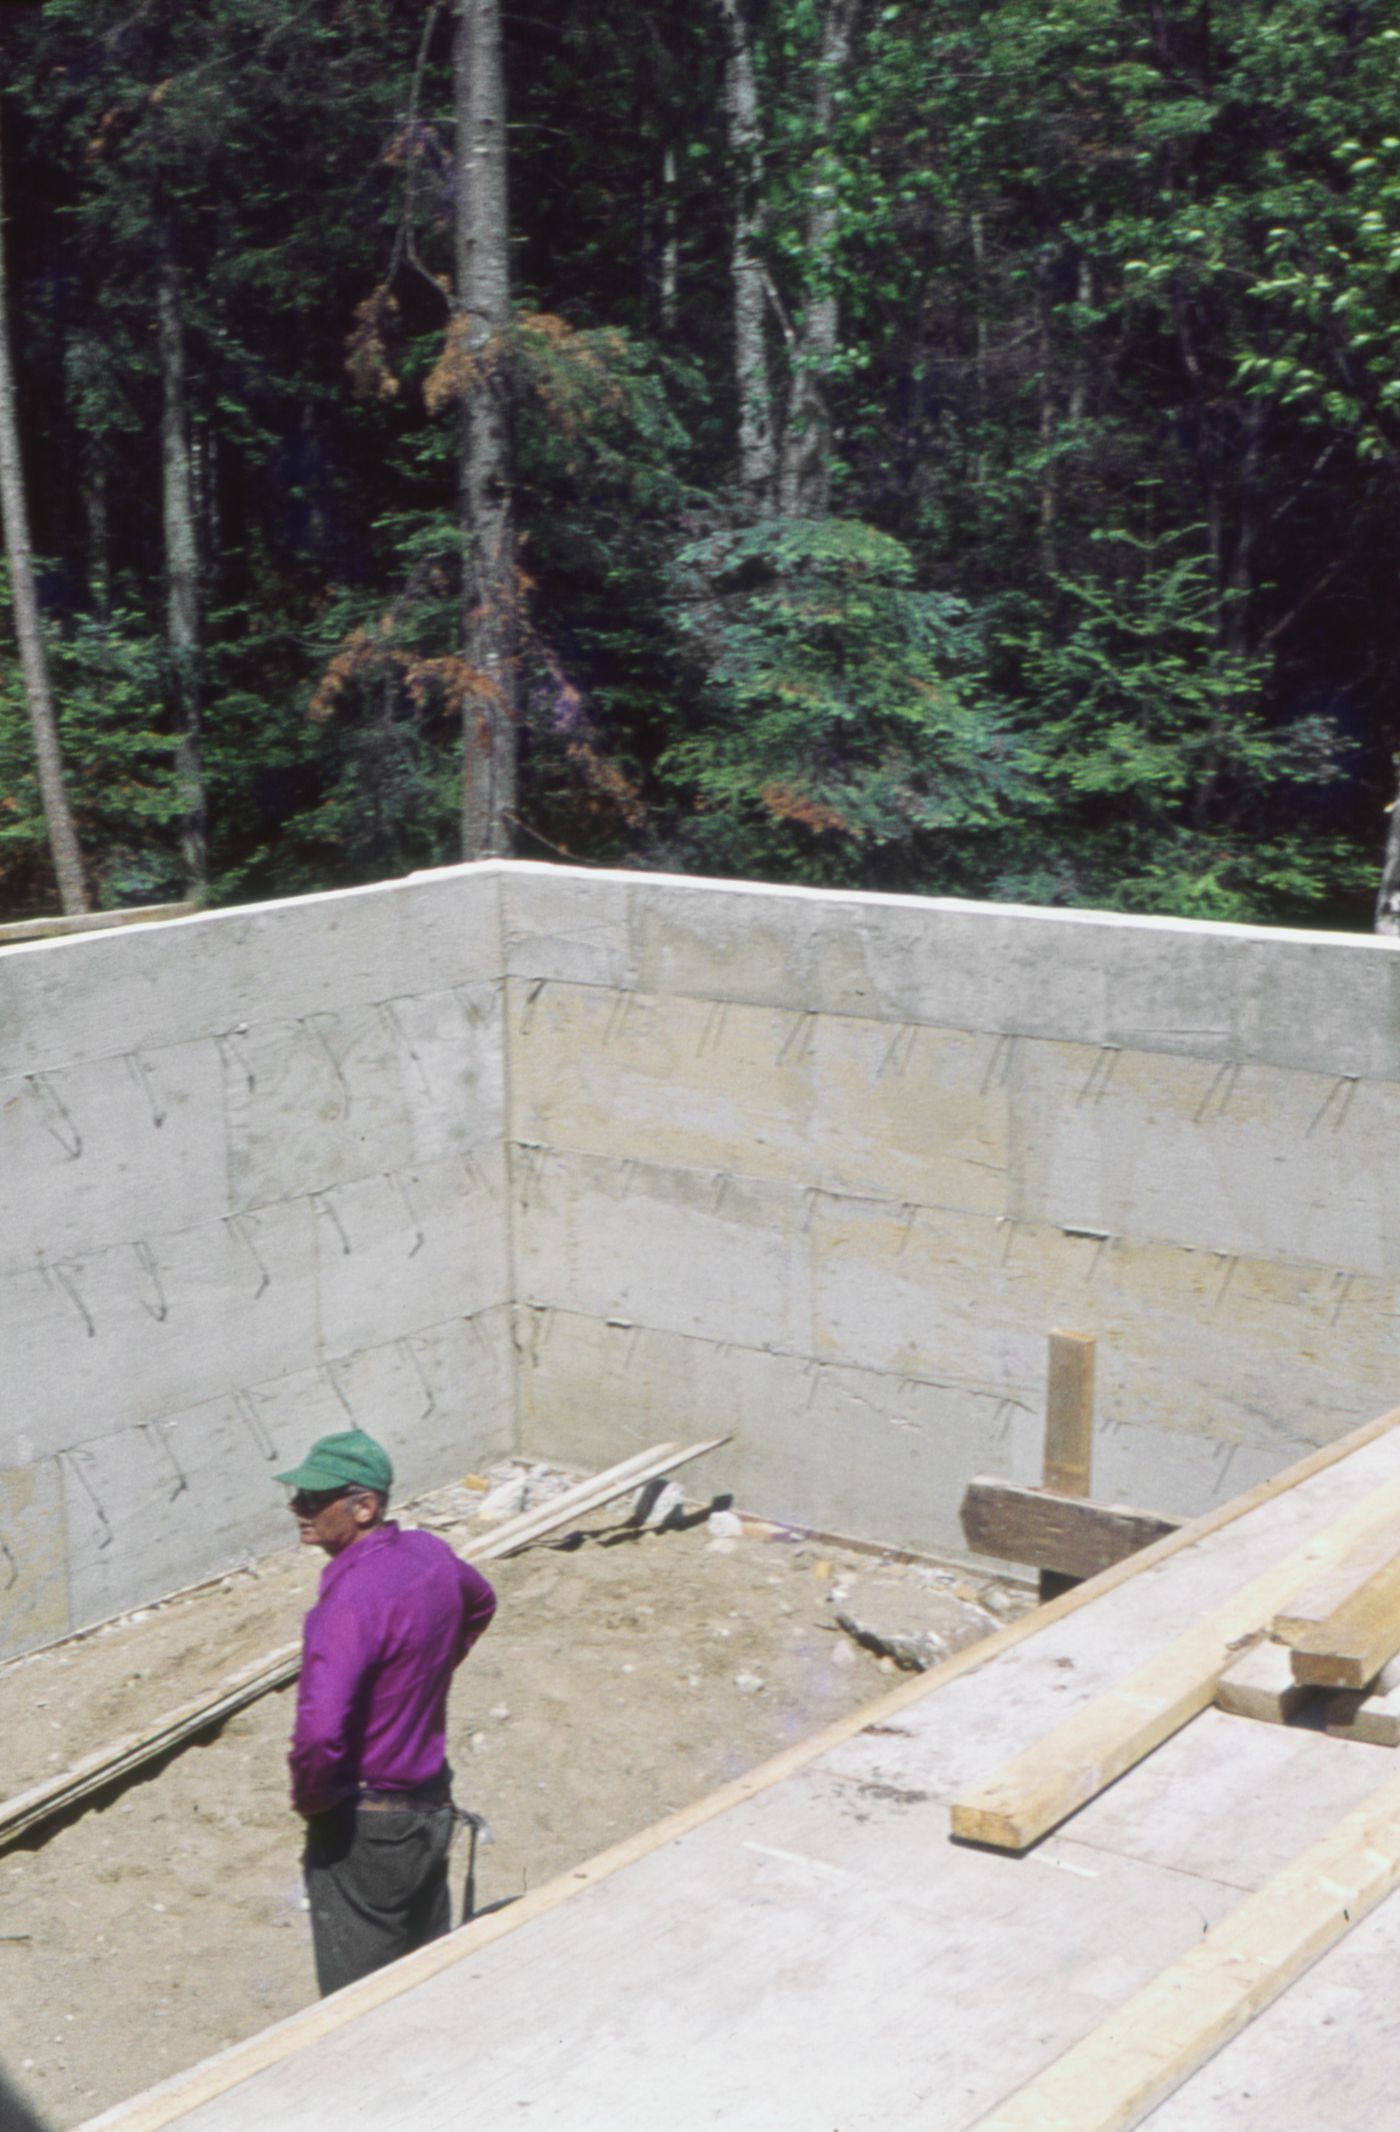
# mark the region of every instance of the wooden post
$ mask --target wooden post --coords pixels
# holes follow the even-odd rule
[[[1094,1336],[1056,1329],[1049,1335],[1046,1423],[1043,1475],[1043,1487],[1063,1495],[1088,1497],[1091,1486],[1095,1354],[1096,1344]],[[1074,1579],[1049,1570],[1041,1572],[1039,1591],[1042,1602],[1060,1595],[1072,1586]]]

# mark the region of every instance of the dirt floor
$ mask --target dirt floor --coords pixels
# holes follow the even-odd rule
[[[496,1623],[459,1676],[450,1714],[458,1802],[485,1814],[494,1840],[477,1851],[477,1907],[509,1899],[709,1791],[889,1687],[895,1663],[858,1644],[836,1619],[840,1612],[936,1620],[940,1633],[962,1642],[1031,1604],[1030,1592],[961,1572],[884,1561],[813,1541],[713,1529],[701,1510],[660,1531],[630,1524],[626,1502],[487,1570],[502,1599]],[[298,1866],[299,1824],[287,1805],[285,1755],[295,1689],[257,1701],[207,1738],[53,1830],[0,1854],[0,2065],[55,2128],[68,2127],[307,2004],[316,1995]],[[212,1584],[0,1669],[0,1797],[11,1796],[202,1691],[221,1675],[295,1638],[325,1558],[293,1548]],[[458,1487],[417,1503],[403,1522],[428,1524],[471,1555],[481,1499]],[[488,1476],[495,1485],[529,1483],[532,1508],[563,1478],[511,1463]],[[466,1844],[454,1863],[454,1897],[460,1898]]]

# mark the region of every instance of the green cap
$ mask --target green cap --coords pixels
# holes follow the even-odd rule
[[[315,1443],[303,1461],[293,1469],[275,1476],[276,1480],[298,1490],[321,1491],[354,1484],[387,1496],[392,1486],[394,1468],[386,1451],[364,1431],[356,1429],[322,1437]]]

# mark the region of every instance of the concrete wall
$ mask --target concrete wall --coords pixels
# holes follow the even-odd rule
[[[277,1543],[286,1515],[268,1477],[316,1435],[356,1418],[388,1441],[410,1491],[445,1480],[510,1446],[597,1466],[661,1437],[734,1430],[710,1477],[754,1509],[853,1533],[957,1552],[957,1501],[973,1470],[1038,1477],[1046,1331],[1058,1324],[1101,1335],[1096,1492],[1188,1514],[1225,1497],[1400,1399],[1400,951],[1393,942],[490,864],[162,926],[0,952],[0,1652],[47,1640]]]
[[[286,1540],[285,1493],[269,1481],[318,1434],[359,1420],[386,1441],[410,1490],[454,1477],[512,1442],[498,883],[490,872],[467,871],[0,953],[0,1651],[43,1642]]]
[[[522,1443],[537,1451],[598,1463],[660,1434],[735,1429],[723,1476],[749,1507],[894,1541],[955,1550],[960,1491],[974,1469],[1039,1478],[1046,1331],[1058,1324],[1101,1336],[1095,1492],[1186,1514],[1204,1509],[1400,1399],[1400,955],[1389,941],[520,867],[505,881],[507,1012]]]

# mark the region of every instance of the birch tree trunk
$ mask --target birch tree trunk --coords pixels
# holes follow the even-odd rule
[[[809,271],[815,270],[817,285],[807,305],[792,352],[793,374],[782,443],[780,481],[780,508],[788,516],[821,516],[829,509],[833,440],[827,383],[839,340],[839,305],[829,280],[831,256],[839,222],[835,159],[829,150],[837,109],[837,91],[847,71],[858,0],[824,0],[812,111],[814,153],[805,234]]]
[[[167,233],[162,235],[157,284],[158,341],[162,389],[161,448],[167,619],[167,655],[180,736],[175,761],[181,808],[178,843],[189,887],[199,892],[207,882],[207,830],[201,743],[202,703],[200,668],[201,628],[198,542],[195,488],[188,419],[185,340],[178,270]]]
[[[463,554],[461,595],[463,652],[474,677],[463,700],[462,852],[467,860],[510,853],[516,809],[517,738],[516,618],[517,590],[509,417],[502,373],[502,346],[509,319],[510,279],[505,107],[499,0],[458,0],[453,44],[457,187],[455,219],[456,297],[454,322],[466,364],[461,416],[459,507]]]
[[[761,247],[761,133],[753,53],[739,0],[717,0],[725,36],[724,91],[728,145],[734,173],[734,208],[730,258],[740,482],[751,508],[760,514],[772,510],[775,498],[776,456],[772,390],[768,361],[766,325],[767,297]]]
[[[1400,788],[1397,796],[1390,809],[1387,843],[1375,913],[1374,929],[1377,934],[1400,938]],[[1400,776],[1400,757],[1396,757],[1395,769]]]
[[[662,179],[662,241],[660,287],[660,323],[663,333],[674,335],[678,322],[679,263],[679,230],[677,204],[678,168],[674,145],[668,143],[664,149]]]
[[[82,860],[64,777],[57,725],[39,619],[20,452],[13,372],[11,362],[3,249],[4,216],[2,183],[0,179],[0,514],[3,518],[15,627],[34,742],[36,765],[50,849],[62,910],[70,915],[88,911],[90,904]]]
[[[88,592],[93,614],[99,626],[105,650],[111,623],[111,601],[110,520],[107,469],[99,445],[91,445],[84,455],[82,489],[88,548]]]
[[[1042,563],[1047,575],[1054,576],[1058,568],[1057,530],[1058,508],[1058,484],[1055,451],[1057,424],[1054,390],[1049,261],[1043,255],[1038,266],[1036,296],[1036,329],[1038,362],[1039,430],[1042,458],[1039,482],[1038,526]]]

